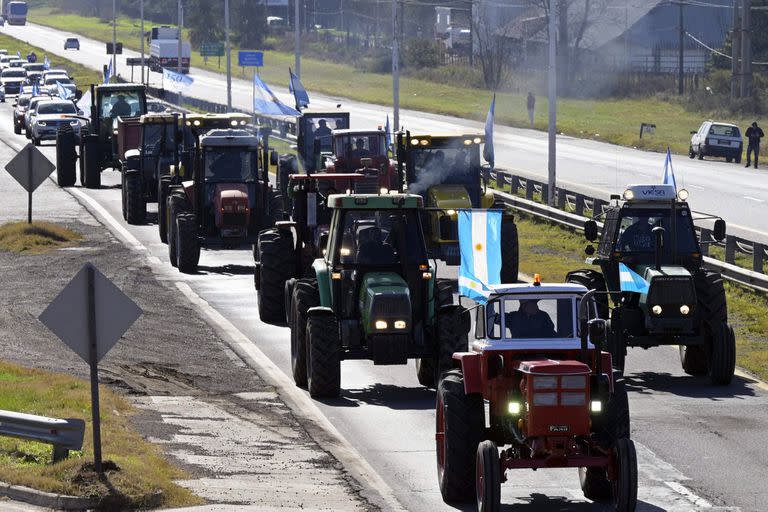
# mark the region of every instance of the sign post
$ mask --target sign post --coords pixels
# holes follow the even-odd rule
[[[200,51],[200,55],[204,57],[204,61],[207,63],[209,57],[218,57],[218,66],[220,69],[221,63],[221,57],[225,55],[224,48],[224,44],[219,42],[214,43],[202,43]]]
[[[258,68],[263,66],[264,51],[238,51],[238,65],[244,69],[246,67],[256,67],[252,81],[252,105],[255,101],[256,87],[255,81],[255,77],[258,76]]]
[[[8,172],[28,193],[28,223],[32,224],[32,194],[44,181],[53,171],[56,167],[32,144],[28,144],[4,167]]]
[[[103,473],[102,462],[98,376],[98,363],[109,351],[142,313],[138,306],[90,263],[86,263],[61,292],[54,299],[40,316],[39,320],[63,341],[73,351],[89,364],[90,370],[91,401],[93,432],[94,466],[97,473]]]

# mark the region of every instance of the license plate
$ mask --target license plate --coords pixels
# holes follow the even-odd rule
[[[568,432],[569,430],[569,426],[567,425],[550,425],[549,427],[549,431],[553,433],[561,433]]]

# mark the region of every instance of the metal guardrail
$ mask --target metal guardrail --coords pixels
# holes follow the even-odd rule
[[[596,198],[561,188],[556,188],[556,209],[535,200],[536,194],[540,197],[548,197],[548,184],[497,170],[491,172],[491,177],[497,187],[502,190],[494,190],[494,194],[503,202],[521,212],[576,230],[583,230],[584,221],[603,213],[609,202],[601,198]],[[710,226],[699,223],[696,228],[705,244],[701,244],[705,266],[721,273],[725,278],[761,292],[768,293],[768,276],[763,271],[768,255],[764,244],[728,234],[723,243],[717,243],[713,240]],[[736,265],[735,260],[738,253],[752,255],[753,270]],[[725,262],[709,257],[709,247],[716,244],[725,248]],[[509,193],[503,190],[509,186]],[[586,211],[592,215],[587,217]]]
[[[68,458],[70,450],[81,450],[83,442],[85,423],[83,419],[57,419],[22,413],[0,410],[0,435],[45,443],[53,445],[53,463]]]

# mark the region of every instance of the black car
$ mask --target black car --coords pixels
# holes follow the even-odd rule
[[[69,49],[80,50],[80,43],[78,38],[67,38],[64,44],[64,49],[67,50]]]

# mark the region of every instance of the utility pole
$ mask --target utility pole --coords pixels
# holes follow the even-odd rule
[[[556,18],[557,16],[557,0],[549,0],[549,58],[548,81],[548,192],[547,203],[551,206],[555,206],[556,176],[556,129],[557,113],[556,109],[557,95],[557,54],[556,50],[557,28]]]
[[[301,53],[300,12],[300,3],[304,0],[294,0],[295,11],[294,18],[295,46],[295,59],[294,68],[296,76],[300,78],[301,76]]]
[[[392,0],[392,19],[393,23],[392,40],[392,64],[393,86],[393,111],[394,131],[396,132],[400,130],[399,117],[399,55],[398,32],[399,17],[398,0]]]
[[[741,98],[752,97],[752,63],[751,24],[751,0],[743,0],[742,8],[741,53],[741,81],[740,88]]]
[[[736,98],[740,97],[740,81],[741,67],[740,63],[741,55],[741,23],[740,4],[741,0],[733,0],[733,19],[732,42],[732,50],[731,69],[732,73],[731,82],[731,97]]]
[[[117,20],[116,11],[116,0],[113,0],[113,23],[112,46],[112,76],[117,77],[117,71],[116,48],[116,18]]]
[[[144,84],[145,82],[145,51],[144,12],[144,0],[140,0],[140,16],[141,20],[140,24],[141,38],[141,83]]]
[[[230,19],[229,0],[224,0],[225,18],[225,32],[226,60],[227,82],[227,111],[232,112],[232,87],[231,64],[230,30]]]
[[[183,26],[183,13],[182,0],[178,0],[178,33],[177,56],[177,71],[180,75],[182,72],[182,48]],[[182,88],[180,85],[177,92],[178,96],[178,105],[181,106],[182,104]]]
[[[684,42],[685,34],[683,16],[683,0],[678,0],[679,12],[678,24],[679,32],[679,45],[678,68],[678,94],[683,95],[685,91],[684,74]]]

